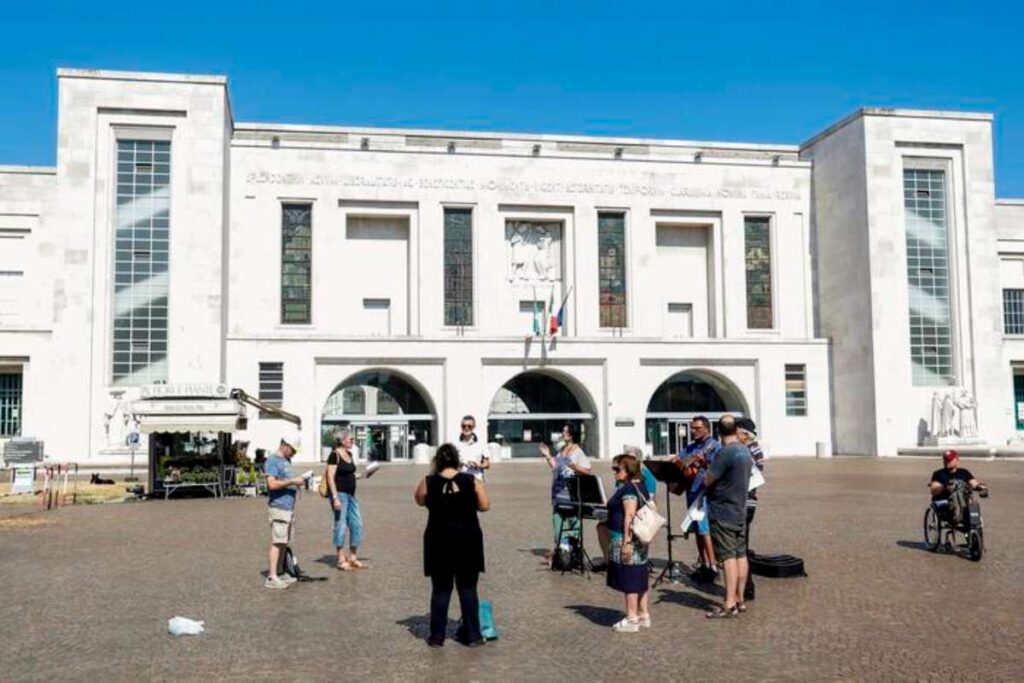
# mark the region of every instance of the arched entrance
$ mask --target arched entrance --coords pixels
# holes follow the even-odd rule
[[[654,455],[676,455],[689,441],[689,423],[694,416],[703,415],[713,420],[726,413],[740,417],[749,412],[741,392],[731,381],[713,372],[700,370],[687,370],[675,374],[661,384],[651,397],[647,409],[645,428],[646,440]]]
[[[434,445],[434,426],[436,414],[425,392],[414,386],[411,380],[396,372],[385,370],[369,370],[355,374],[337,386],[325,403],[321,423],[322,446],[329,447],[333,446],[333,434],[346,427],[354,432],[359,458],[366,460],[397,461],[411,459],[413,446],[421,443]]]
[[[599,456],[596,414],[592,401],[584,388],[565,376],[544,371],[527,371],[512,378],[495,394],[488,412],[488,442],[497,442],[510,448],[511,457],[539,457],[538,447],[541,442],[552,443],[558,441],[563,425],[567,423],[574,425],[580,434],[581,446],[588,455]]]

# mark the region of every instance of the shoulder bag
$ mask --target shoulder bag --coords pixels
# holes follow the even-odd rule
[[[631,529],[634,537],[644,545],[648,545],[654,538],[659,530],[667,524],[666,519],[658,513],[651,501],[646,498],[637,486],[633,484],[634,488],[637,492],[640,503],[632,521]]]

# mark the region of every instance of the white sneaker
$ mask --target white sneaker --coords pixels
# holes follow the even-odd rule
[[[640,627],[640,621],[633,621],[626,617],[613,625],[612,629],[617,632],[635,633],[639,631]]]
[[[650,614],[642,614],[644,615],[639,615],[638,622],[639,627],[644,628],[651,628],[651,619]]]
[[[263,584],[265,588],[272,589],[288,589],[292,584],[285,581],[278,577],[270,577],[268,576]]]
[[[289,585],[296,583],[299,580],[294,576],[288,573],[278,574],[278,579],[284,582]]]

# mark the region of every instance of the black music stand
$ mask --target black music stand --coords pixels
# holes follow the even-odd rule
[[[665,488],[665,501],[666,509],[668,560],[666,565],[655,581],[652,587],[656,587],[664,580],[666,575],[675,563],[673,557],[673,541],[677,538],[684,538],[686,534],[676,534],[672,523],[670,489],[670,484],[687,484],[687,480],[682,470],[669,460],[643,460],[642,465],[647,467],[657,480],[663,483]]]
[[[594,569],[593,563],[585,548],[583,521],[585,507],[600,507],[606,504],[603,487],[599,478],[591,474],[577,474],[567,480],[568,490],[573,514],[570,518],[560,514],[561,522],[555,552],[560,549],[562,540],[568,529],[569,520],[575,520],[576,528],[578,535],[575,547],[572,546],[572,538],[570,535],[570,559],[568,567],[562,568],[562,574],[579,569],[587,578]]]

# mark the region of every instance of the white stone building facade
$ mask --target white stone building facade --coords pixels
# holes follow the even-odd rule
[[[689,418],[728,411],[751,416],[772,455],[835,453],[892,455],[933,440],[932,395],[966,391],[976,408],[977,441],[1005,445],[1023,423],[1024,370],[1024,203],[995,200],[990,115],[864,109],[800,146],[240,123],[233,120],[226,78],[61,69],[56,168],[0,167],[0,439],[18,435],[41,438],[53,459],[96,463],[123,462],[131,403],[145,384],[226,384],[275,403],[302,418],[303,460],[319,459],[322,440],[341,426],[354,428],[365,456],[409,460],[416,445],[455,440],[462,415],[476,415],[480,437],[502,445],[507,457],[529,457],[566,421],[579,428],[587,451],[606,457],[633,443],[663,455],[685,443]],[[244,438],[271,449],[286,425],[251,411]]]

